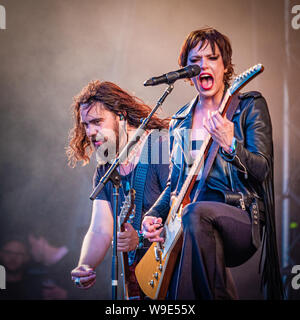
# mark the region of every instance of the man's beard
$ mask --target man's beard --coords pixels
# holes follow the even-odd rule
[[[96,148],[96,159],[99,165],[104,165],[107,163],[112,163],[113,161],[119,153],[123,149],[127,142],[127,136],[123,131],[119,132],[118,124],[114,123],[113,129],[108,130],[104,130],[100,133],[97,134],[96,139],[98,141],[104,141],[100,146]]]

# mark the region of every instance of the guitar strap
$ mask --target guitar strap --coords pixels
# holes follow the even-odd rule
[[[142,215],[142,211],[144,195],[144,191],[146,178],[149,165],[149,159],[151,159],[151,154],[150,156],[151,148],[151,133],[150,133],[147,140],[147,144],[144,145],[140,158],[139,162],[136,169],[134,183],[134,188],[136,192],[135,201],[136,208],[135,211],[135,217],[133,223],[133,227],[137,230],[141,229],[140,228],[141,221]]]
[[[135,230],[140,230],[141,221],[142,217],[142,213],[144,194],[145,183],[149,165],[151,157],[151,132],[148,137],[147,141],[144,146],[138,163],[136,168],[133,186],[136,192],[135,197],[135,216],[132,225]],[[130,266],[134,262],[136,250],[128,252],[128,262]]]
[[[202,174],[199,182],[193,199],[192,202],[196,202],[200,195],[203,190],[203,187],[207,178],[209,174],[214,161],[219,149],[219,146],[217,142],[213,141],[212,145],[211,146],[206,160]],[[234,114],[239,104],[238,92],[232,97],[232,99],[226,113],[227,119],[231,121]]]

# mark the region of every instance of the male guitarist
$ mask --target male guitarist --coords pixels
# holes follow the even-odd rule
[[[75,120],[75,125],[72,131],[67,152],[70,164],[73,168],[78,161],[83,161],[83,165],[88,163],[92,152],[96,150],[96,156],[99,164],[94,175],[94,188],[109,167],[109,163],[130,139],[141,122],[141,119],[147,117],[150,112],[151,108],[138,99],[111,82],[102,82],[98,81],[92,81],[74,98],[73,109]],[[168,128],[169,119],[161,119],[154,115],[151,119],[145,132],[135,147],[130,150],[128,161],[120,164],[119,168],[122,184],[120,189],[119,210],[126,197],[134,188],[135,200],[135,215],[132,224],[124,222],[124,231],[118,233],[117,242],[117,248],[119,252],[130,252],[128,261],[124,261],[128,268],[134,269],[134,264],[146,250],[142,248],[143,237],[139,232],[143,214],[150,208],[161,193],[165,189],[168,173],[168,141],[164,142],[163,134],[157,131]],[[71,272],[73,281],[80,288],[87,289],[94,285],[96,278],[95,268],[102,262],[111,244],[113,235],[113,219],[112,210],[113,200],[112,183],[108,182],[103,190],[99,194],[93,204],[91,223],[83,242],[78,266]],[[140,294],[138,285],[126,278],[128,285],[128,298],[138,299]],[[134,271],[128,274],[134,277]],[[132,207],[129,203],[128,208]]]
[[[212,28],[205,28],[190,33],[184,42],[179,57],[179,65],[183,67],[193,64],[199,65],[201,69],[199,76],[190,79],[197,92],[197,97],[181,109],[174,115],[170,124],[170,138],[171,158],[170,173],[166,189],[144,218],[142,228],[144,234],[150,241],[163,243],[161,223],[165,222],[171,205],[179,193],[203,142],[209,133],[219,147],[210,171],[200,191],[198,187],[201,180],[201,171],[198,176],[181,212],[183,233],[182,249],[174,268],[172,280],[169,289],[169,298],[178,299],[237,299],[237,292],[228,268],[238,266],[248,260],[256,251],[260,244],[263,231],[265,229],[264,249],[265,255],[262,275],[268,298],[279,300],[282,296],[282,290],[276,243],[273,191],[273,150],[271,122],[266,101],[259,92],[248,92],[240,95],[236,101],[237,107],[231,121],[221,115],[218,111],[233,74],[232,51],[229,38]]]

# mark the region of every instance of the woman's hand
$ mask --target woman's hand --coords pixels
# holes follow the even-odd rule
[[[230,146],[231,146],[234,135],[234,126],[233,122],[230,121],[225,117],[224,119],[218,111],[215,112],[209,112],[209,116],[208,119],[204,119],[203,124],[205,129],[209,132],[213,139],[215,141],[222,147],[225,152],[230,153]]]
[[[144,235],[144,237],[148,239],[151,242],[164,242],[164,238],[159,236],[163,230],[162,219],[163,218],[159,218],[151,216],[147,216],[143,219],[142,226],[142,231]]]

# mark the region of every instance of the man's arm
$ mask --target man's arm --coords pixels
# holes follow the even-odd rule
[[[78,277],[82,286],[82,288],[87,289],[91,287],[95,283],[96,279],[95,269],[103,260],[111,244],[113,233],[113,221],[112,210],[109,202],[104,200],[94,200],[92,214],[91,223],[83,242],[79,261],[78,265],[71,273],[73,281]]]
[[[100,200],[94,200],[93,205],[92,216],[90,226],[85,237],[83,242],[79,261],[78,265],[88,265],[94,269],[102,262],[111,244],[112,239],[113,235],[113,219],[111,206],[108,201]]]

